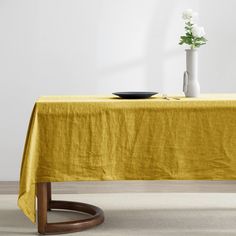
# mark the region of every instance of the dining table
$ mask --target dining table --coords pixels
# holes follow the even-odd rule
[[[187,98],[183,96],[168,96],[168,100],[159,94],[147,99],[123,99],[113,95],[103,96],[42,96],[36,100],[31,116],[26,137],[21,167],[18,206],[34,224],[37,217],[38,230],[39,234],[51,234],[66,233],[84,230],[100,224],[104,221],[104,213],[101,208],[88,203],[53,200],[51,196],[51,182],[86,181],[146,180],[236,180],[236,94],[202,94],[196,98]],[[48,212],[55,209],[76,211],[86,213],[87,218],[64,222],[48,222]]]

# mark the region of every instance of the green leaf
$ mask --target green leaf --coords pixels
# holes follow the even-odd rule
[[[190,22],[186,22],[186,25],[190,27],[194,25]]]
[[[184,44],[190,45],[191,48],[196,48],[201,46],[202,45],[206,44],[207,40],[206,38],[202,37],[194,37],[192,34],[192,29],[193,23],[189,22],[186,22],[185,25],[185,35],[180,36],[180,38],[179,45],[183,45]]]

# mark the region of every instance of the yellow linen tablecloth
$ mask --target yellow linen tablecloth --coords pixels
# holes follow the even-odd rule
[[[181,97],[181,100],[164,100],[159,95],[150,99],[136,100],[125,100],[112,97],[89,97],[85,96],[41,97],[36,103],[31,118],[25,145],[21,170],[18,206],[35,223],[35,183],[42,182],[92,180],[202,180],[225,180],[236,179],[236,94],[230,95],[203,95],[199,98],[187,98]]]

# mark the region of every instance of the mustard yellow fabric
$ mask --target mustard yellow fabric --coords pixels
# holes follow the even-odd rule
[[[31,118],[25,145],[21,170],[18,205],[29,219],[35,223],[35,183],[42,182],[95,180],[204,180],[215,180],[236,179],[236,94],[221,95],[203,95],[199,98],[187,98],[181,97],[181,100],[166,100],[157,95],[151,99],[135,100],[126,100],[109,97],[68,96],[58,97],[41,97],[36,103]]]

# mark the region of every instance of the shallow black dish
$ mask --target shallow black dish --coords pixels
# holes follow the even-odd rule
[[[112,94],[119,96],[120,98],[127,99],[141,99],[148,98],[156,94],[158,94],[158,92],[116,92]]]

